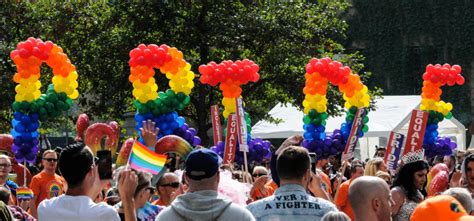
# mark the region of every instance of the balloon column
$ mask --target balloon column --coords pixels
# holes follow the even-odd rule
[[[361,81],[359,76],[353,73],[349,67],[343,65],[337,61],[333,61],[329,58],[321,58],[323,59],[312,58],[306,66],[306,72],[305,76],[306,82],[303,90],[305,97],[303,102],[304,110],[304,137],[303,146],[311,152],[315,152],[319,158],[337,154],[343,151],[351,129],[355,114],[359,108],[369,107],[370,97],[368,93],[368,89]],[[343,97],[345,101],[346,117],[346,122],[342,124],[341,129],[335,129],[331,136],[327,136],[325,130],[326,120],[328,119],[326,94],[329,82],[338,87],[339,91],[343,92]],[[362,137],[368,130],[368,116],[363,119],[364,124],[361,133],[357,136]]]
[[[463,85],[465,81],[464,77],[461,74],[461,67],[458,65],[452,65],[446,64],[442,65],[438,64],[434,65],[430,64],[426,66],[426,70],[423,75],[422,102],[421,100],[420,110],[427,111],[429,114],[423,145],[425,152],[425,156],[432,157],[439,155],[451,155],[453,150],[457,147],[456,143],[452,141],[449,137],[438,137],[438,123],[442,121],[444,118],[449,119],[453,118],[451,111],[454,106],[439,99],[442,93],[441,87],[446,85],[450,86],[459,85]]]
[[[11,133],[14,138],[14,144],[12,149],[18,162],[28,161],[29,162],[34,162],[38,151],[38,129],[41,121],[57,117],[64,111],[68,111],[74,101],[79,95],[77,90],[78,84],[77,80],[78,76],[75,66],[71,63],[61,47],[49,41],[43,42],[41,39],[29,38],[24,42],[20,42],[15,50],[10,53],[10,57],[15,63],[17,70],[13,78],[14,82],[18,84],[15,88],[16,93],[15,97],[15,101],[12,105],[14,112],[14,118],[12,121],[12,129]],[[41,86],[40,77],[40,66],[44,61],[52,70],[53,74],[52,83],[48,87],[46,94],[41,94],[40,90]]]
[[[208,84],[211,86],[217,86],[218,83],[223,95],[222,103],[225,109],[224,110],[223,115],[225,119],[224,123],[225,125],[229,115],[236,112],[236,98],[240,98],[242,90],[241,86],[249,83],[250,82],[256,82],[260,79],[258,74],[259,66],[252,61],[247,59],[242,60],[232,61],[224,61],[219,64],[211,62],[206,65],[202,65],[198,68],[201,75],[200,81],[204,84]],[[251,123],[250,119],[247,113],[245,113],[246,122],[247,124],[249,153],[248,151],[249,162],[259,162],[271,156],[270,149],[270,142],[259,139],[250,139]],[[215,146],[210,148],[213,150],[223,157],[225,145],[224,142],[220,142]],[[235,158],[234,161],[242,165],[243,163],[243,153],[236,150]],[[226,134],[226,130],[224,130],[224,134]]]
[[[190,100],[189,94],[194,86],[193,80],[195,76],[191,69],[191,65],[183,59],[183,53],[174,47],[170,47],[164,44],[160,46],[153,44],[148,45],[140,44],[138,47],[130,51],[130,57],[129,64],[131,68],[131,73],[128,80],[133,83],[133,95],[136,99],[133,105],[138,109],[135,116],[136,124],[136,128],[139,134],[141,143],[143,141],[140,129],[144,120],[153,120],[160,131],[157,138],[172,134],[180,136],[187,140],[192,145],[199,145],[201,141],[196,135],[196,130],[187,125],[184,118],[179,116],[176,111],[182,110],[189,104]],[[154,76],[155,73],[154,68],[159,69],[161,73],[165,74],[169,82],[170,89],[165,92],[157,92],[158,88]]]

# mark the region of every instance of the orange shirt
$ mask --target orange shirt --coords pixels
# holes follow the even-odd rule
[[[332,193],[331,182],[329,176],[325,173],[321,171],[319,174],[321,178],[322,182],[322,185],[324,189],[327,193],[331,195]]]
[[[151,203],[154,205],[161,206],[166,206],[164,203],[164,201],[163,203],[160,197],[159,199]]]
[[[348,195],[349,187],[352,181],[352,179],[346,181],[341,184],[339,189],[336,195],[335,202],[337,208],[346,214],[352,219],[350,220],[355,220],[355,217],[351,206],[349,200]]]
[[[47,174],[43,171],[33,177],[30,186],[34,194],[37,199],[35,203],[37,207],[44,199],[48,199],[59,196],[59,195],[63,194],[64,187],[66,182],[62,177],[56,174],[53,176]]]
[[[278,188],[276,184],[271,179],[264,185],[265,191],[266,189],[266,194],[263,194],[257,187],[251,194],[251,199],[255,201],[269,196],[273,195],[273,194],[276,189],[276,188],[273,187],[275,186]]]

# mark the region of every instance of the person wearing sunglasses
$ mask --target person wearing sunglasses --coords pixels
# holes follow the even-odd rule
[[[253,170],[252,176],[254,181],[253,185],[250,191],[250,196],[253,202],[254,201],[255,201],[266,197],[272,195],[275,190],[268,182],[272,182],[269,176],[268,170],[265,167],[261,166],[255,166]]]
[[[44,169],[38,174],[33,177],[30,186],[34,194],[33,202],[34,202],[35,208],[31,208],[33,212],[43,200],[48,199],[62,195],[65,190],[66,184],[64,178],[55,173],[57,166],[58,157],[57,153],[53,150],[46,150],[42,155],[41,163]],[[33,214],[34,216],[37,214]]]
[[[135,207],[137,216],[137,220],[144,221],[154,221],[157,215],[161,210],[162,208],[158,206],[154,205],[148,204],[149,199],[155,191],[155,188],[151,184],[151,180],[152,176],[149,172],[138,171],[134,169],[130,169],[137,175],[137,187],[135,188],[134,197]],[[121,220],[124,221],[125,217],[124,211],[122,207],[122,202],[118,202],[114,207],[116,208]],[[121,176],[121,172],[118,176],[119,180]],[[118,185],[117,188],[121,188]]]
[[[174,198],[175,198],[174,193],[175,192],[179,189],[180,185],[179,177],[176,174],[168,172],[163,175],[159,180],[157,184],[157,188],[156,189],[159,196],[159,199],[153,202],[154,205],[163,206],[169,206]]]

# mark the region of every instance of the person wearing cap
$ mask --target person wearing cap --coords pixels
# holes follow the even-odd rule
[[[388,184],[382,179],[377,177],[369,176],[362,176],[352,182],[349,188],[349,200],[352,207],[355,218],[353,221],[391,221],[391,207],[393,202]]]
[[[439,195],[427,199],[420,203],[415,209],[411,217],[410,221],[474,221],[474,216],[469,216],[463,207],[454,197],[446,195]]]
[[[337,211],[335,205],[328,201],[323,199],[314,197],[307,193],[306,189],[310,183],[316,180],[320,182],[320,178],[311,173],[310,157],[306,148],[295,146],[290,146],[280,152],[276,161],[276,167],[280,181],[280,186],[273,195],[252,203],[247,206],[251,213],[255,216],[256,220],[266,221],[267,220],[296,220],[300,221],[309,220],[314,220],[319,221],[327,213],[331,211]],[[319,187],[322,192],[320,183],[317,185],[312,185]]]
[[[231,200],[221,196],[217,193],[220,178],[219,167],[222,161],[221,157],[214,152],[208,149],[198,149],[192,151],[187,157],[185,164],[185,179],[189,187],[188,192],[179,196],[157,216],[156,221],[164,220],[163,221],[171,220],[175,221],[186,220],[209,220],[222,221],[224,220],[239,221],[255,220],[251,213],[243,207],[231,202]]]

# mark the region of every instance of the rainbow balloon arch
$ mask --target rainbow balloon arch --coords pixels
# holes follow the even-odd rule
[[[79,94],[77,90],[78,84],[77,80],[78,76],[76,69],[67,56],[60,47],[50,41],[43,42],[41,39],[29,38],[24,42],[20,42],[15,49],[9,54],[16,66],[17,70],[13,78],[14,82],[18,84],[15,88],[16,93],[15,97],[15,101],[12,105],[14,114],[11,133],[14,138],[12,150],[18,162],[26,162],[34,163],[38,152],[38,141],[40,122],[59,117],[63,111],[69,110],[73,104],[72,100],[77,98]],[[52,70],[53,75],[52,82],[47,89],[46,94],[40,93],[41,83],[39,80],[40,76],[40,66],[45,62]]]
[[[189,143],[194,146],[199,145],[202,140],[197,136],[197,131],[193,128],[189,127],[184,118],[178,115],[177,111],[183,110],[190,102],[189,94],[194,86],[193,80],[195,76],[191,69],[191,65],[183,59],[183,53],[174,47],[170,47],[164,44],[160,46],[153,44],[147,45],[141,44],[130,52],[129,66],[131,67],[129,80],[133,85],[133,95],[136,99],[134,102],[137,112],[135,116],[136,126],[142,144],[143,140],[140,130],[143,121],[150,120],[154,121],[160,131],[157,137],[159,139],[167,135],[176,135],[182,137]],[[154,79],[155,68],[160,70],[169,80],[169,84],[170,88],[164,92],[158,92],[158,87]]]
[[[326,158],[332,155],[337,155],[344,151],[346,143],[350,134],[355,115],[359,108],[369,108],[370,97],[368,93],[368,89],[361,81],[359,76],[353,73],[349,67],[343,66],[340,62],[331,60],[330,58],[321,58],[323,59],[312,58],[306,66],[306,72],[305,76],[306,82],[303,91],[305,98],[303,102],[304,112],[305,115],[303,119],[304,125],[304,139],[302,146],[308,149],[308,151],[316,153],[318,158]],[[340,129],[334,130],[331,135],[327,135],[325,130],[326,122],[328,118],[326,92],[327,94],[328,82],[338,87],[339,91],[343,92],[343,97],[345,102],[346,118]],[[369,119],[366,115],[363,119],[362,129],[357,136],[361,138],[368,129],[367,123]]]
[[[223,95],[222,103],[224,107],[223,115],[224,117],[224,125],[227,125],[227,121],[230,114],[236,113],[236,99],[240,97],[242,92],[241,86],[249,83],[250,82],[256,82],[260,79],[258,74],[259,66],[252,61],[247,59],[242,60],[232,61],[224,61],[219,64],[215,62],[210,62],[206,65],[202,65],[198,68],[201,75],[200,82],[215,87],[219,84],[219,87]],[[271,155],[270,149],[271,143],[260,138],[252,139],[250,134],[251,130],[251,121],[249,115],[245,112],[246,125],[248,133],[247,140],[247,144],[249,148],[248,157],[248,162],[260,163],[266,159],[270,159]],[[225,142],[220,142],[215,146],[211,147],[211,149],[222,157],[223,157],[225,149]],[[235,148],[235,155],[234,162],[240,165],[244,165],[244,153]],[[226,136],[227,132],[224,128],[224,136]]]
[[[446,64],[442,65],[438,64],[434,65],[430,64],[426,66],[426,70],[423,75],[422,102],[421,100],[420,110],[428,112],[428,120],[423,143],[423,147],[425,152],[425,156],[430,157],[451,155],[457,146],[458,145],[448,137],[439,137],[438,128],[438,123],[446,119],[451,119],[452,115],[451,111],[454,106],[439,99],[442,93],[441,87],[446,85],[451,86],[458,85],[462,85],[465,83],[465,79],[461,74],[461,67],[458,65],[452,65]]]

